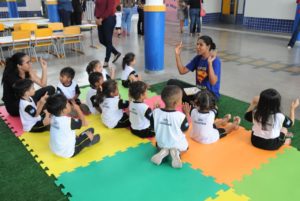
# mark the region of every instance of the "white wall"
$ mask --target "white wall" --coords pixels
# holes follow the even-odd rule
[[[219,13],[221,12],[222,0],[204,0],[204,1],[203,5],[206,12],[207,13]]]
[[[250,17],[264,18],[283,19],[294,20],[295,16],[296,8],[296,0],[246,0],[245,11],[245,15],[243,16]]]
[[[18,7],[18,11],[40,11],[41,9],[41,0],[26,0],[26,7]],[[8,11],[7,7],[0,7],[0,13],[1,11],[4,12],[4,11],[8,12]]]

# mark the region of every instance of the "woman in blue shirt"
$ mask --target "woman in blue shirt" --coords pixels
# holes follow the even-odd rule
[[[175,50],[176,62],[178,70],[181,75],[185,74],[191,71],[196,71],[195,76],[197,88],[198,87],[201,89],[205,88],[211,92],[215,96],[216,100],[220,98],[220,94],[219,92],[220,88],[221,70],[221,63],[220,59],[216,55],[216,51],[215,53],[216,46],[211,37],[205,35],[198,38],[197,43],[197,55],[185,66],[182,64],[181,57],[182,42],[176,46]],[[167,84],[174,84],[180,86],[181,88],[190,87],[191,85],[182,82],[178,80],[170,80]],[[184,94],[183,100],[188,101],[191,99]]]

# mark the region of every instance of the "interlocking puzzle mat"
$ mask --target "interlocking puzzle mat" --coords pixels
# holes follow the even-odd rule
[[[5,106],[0,106],[0,115],[1,117],[12,131],[17,137],[21,136],[24,133],[21,121],[19,117],[14,117],[10,116],[6,110]]]
[[[79,201],[86,200],[92,201],[95,200],[103,200],[112,201],[123,200],[138,201],[142,200],[147,201],[156,200],[177,201],[187,200],[191,201],[195,200],[203,200],[208,197],[215,197],[215,193],[220,190],[226,190],[229,188],[225,185],[215,183],[213,178],[204,176],[198,171],[190,168],[188,164],[184,164],[182,169],[175,169],[170,166],[170,159],[158,166],[150,162],[150,157],[156,153],[156,148],[149,143],[133,148],[129,148],[126,152],[118,153],[112,157],[108,157],[99,162],[92,162],[89,166],[82,168],[78,168],[71,172],[63,173],[58,179],[56,183],[61,184],[65,187],[64,192],[70,192],[72,196],[70,199]]]
[[[209,198],[204,201],[248,201],[250,200],[247,196],[243,195],[239,195],[235,193],[234,189],[230,188],[230,189],[226,191],[222,190],[218,191],[217,193],[218,197],[214,199],[213,198]]]
[[[52,153],[49,147],[49,132],[44,132],[43,134],[31,133],[26,133],[20,137],[20,138],[29,151],[30,149],[33,156],[37,155],[37,162],[42,161],[41,167],[48,169],[46,174],[50,175],[52,174],[57,177],[62,173],[70,171],[78,167],[85,166],[89,165],[90,162],[102,160],[106,156],[113,156],[116,152],[120,151],[124,151],[130,147],[134,147],[142,143],[150,142],[147,140],[141,139],[131,134],[128,129],[109,129],[104,126],[101,122],[99,115],[91,115],[86,118],[89,123],[89,127],[95,127],[95,133],[99,133],[101,136],[101,141],[95,145],[84,149],[80,154],[73,158],[66,159],[57,156]],[[86,127],[78,131],[78,134],[86,129]]]

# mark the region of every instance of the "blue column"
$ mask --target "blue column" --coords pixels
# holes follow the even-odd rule
[[[6,0],[8,9],[9,18],[18,18],[19,16],[18,10],[17,8],[17,4],[16,0]]]
[[[145,72],[150,73],[160,73],[164,71],[164,44],[165,24],[165,11],[166,9],[162,2],[157,5],[157,0],[155,5],[151,4],[151,3],[156,1],[151,0],[146,3],[144,7],[144,26],[145,26],[144,30],[145,52]]]
[[[58,12],[57,1],[58,0],[47,0],[46,4],[47,4],[48,17],[51,23],[52,22],[59,22],[60,20]]]
[[[298,22],[300,21],[300,3],[297,4],[295,19],[294,22],[293,30],[294,32],[296,28],[297,29]],[[299,31],[298,36],[296,42],[296,43],[300,43],[300,33]]]

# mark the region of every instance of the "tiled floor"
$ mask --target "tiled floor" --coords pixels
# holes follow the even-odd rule
[[[291,100],[300,96],[300,47],[296,47],[290,51],[286,47],[288,40],[288,35],[271,34],[242,31],[235,29],[231,30],[223,26],[218,27],[211,25],[203,28],[203,34],[211,36],[214,40],[217,46],[219,54],[222,60],[222,70],[221,93],[248,102],[262,90],[271,87],[276,88],[281,94],[283,98],[283,111],[288,113]],[[156,83],[172,78],[178,78],[193,83],[195,74],[191,73],[180,77],[175,64],[174,49],[175,45],[183,40],[184,47],[182,53],[182,60],[185,65],[195,54],[195,46],[197,37],[190,37],[188,33],[179,34],[179,28],[177,24],[166,24],[165,43],[165,73],[160,75],[144,73],[144,38],[136,35],[135,21],[134,19],[133,24],[134,29],[130,36],[120,38],[114,37],[114,43],[116,47],[123,55],[130,51],[134,52],[137,57],[137,62],[136,69],[149,84]],[[41,54],[48,62],[48,84],[56,85],[60,69],[66,66],[72,66],[76,71],[76,76],[75,78],[80,85],[87,85],[88,81],[85,69],[88,62],[94,59],[104,60],[105,52],[104,47],[99,45],[96,30],[94,30],[94,41],[100,48],[98,49],[90,48],[90,36],[88,32],[85,33],[84,48],[85,54],[77,54],[71,51],[67,52],[67,57],[64,59],[58,59],[52,56],[45,54]],[[117,73],[117,77],[120,77],[121,67],[121,58],[112,67],[116,68]],[[40,68],[38,64],[34,62],[34,66],[40,73]],[[300,109],[296,113],[297,118],[300,119]],[[3,67],[0,70],[0,79],[3,71]],[[2,96],[2,87],[0,87],[0,96]]]

